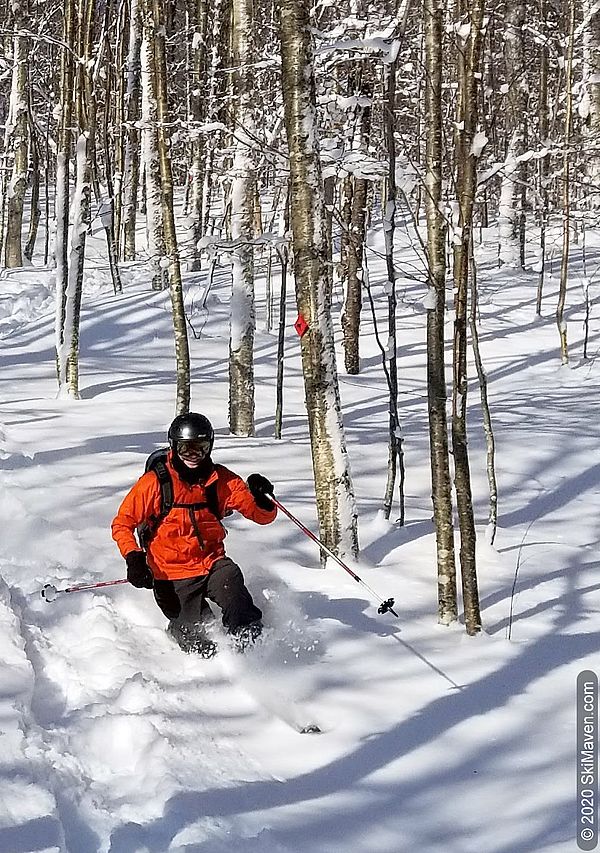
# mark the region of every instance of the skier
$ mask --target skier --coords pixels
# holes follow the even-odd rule
[[[221,608],[223,625],[241,651],[254,641],[262,631],[262,612],[253,602],[239,566],[225,554],[224,541],[226,532],[219,519],[235,510],[259,524],[268,524],[275,519],[278,510],[266,494],[273,494],[273,487],[269,480],[259,474],[250,474],[246,484],[238,475],[211,459],[215,433],[208,419],[201,414],[191,413],[175,417],[168,431],[169,450],[163,458],[162,473],[150,467],[125,497],[112,524],[112,535],[126,561],[128,581],[136,588],[152,588],[156,602],[169,621],[167,630],[183,650],[209,657],[216,652],[216,644],[205,634],[206,623],[213,615],[205,599],[213,601]],[[171,498],[166,507],[163,486],[166,479],[172,484]]]

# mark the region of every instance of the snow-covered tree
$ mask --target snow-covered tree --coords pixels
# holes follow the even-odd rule
[[[176,402],[176,412],[180,414],[188,411],[190,402],[190,361],[187,328],[183,299],[183,288],[174,212],[173,181],[171,156],[170,123],[167,88],[167,70],[165,40],[165,26],[161,0],[144,0],[144,12],[147,67],[153,71],[153,79],[149,81],[148,92],[153,93],[156,100],[156,151],[159,166],[160,218],[163,224],[163,234],[165,255],[159,258],[159,267],[167,271],[172,307],[177,379]]]
[[[513,263],[516,259],[517,240],[524,235],[522,228],[523,205],[526,176],[526,164],[521,158],[525,151],[525,134],[528,94],[523,40],[526,11],[526,0],[517,0],[506,5],[504,43],[506,78],[506,89],[505,132],[507,143],[498,211],[499,258],[501,263]]]
[[[141,77],[141,61],[142,23],[140,11],[140,0],[130,0],[128,39],[125,74],[124,111],[126,121],[124,139],[123,176],[119,186],[122,195],[121,208],[121,216],[123,228],[123,258],[128,261],[136,259],[136,240],[135,236],[139,183],[140,185],[140,132],[137,125],[140,117]],[[120,247],[120,236],[118,240]]]
[[[28,119],[28,72],[29,56],[28,38],[23,32],[26,20],[26,0],[14,0],[11,4],[14,34],[12,41],[12,82],[9,101],[7,124],[11,132],[7,135],[7,147],[10,155],[7,165],[13,167],[8,189],[7,220],[7,229],[5,245],[5,263],[8,268],[22,266],[22,225],[25,193],[28,175],[29,128]]]
[[[467,364],[467,328],[470,260],[472,255],[473,210],[477,183],[477,163],[482,144],[478,122],[479,82],[481,78],[480,59],[483,30],[484,0],[461,3],[461,16],[456,29],[457,57],[457,115],[455,139],[456,187],[459,220],[455,232],[453,252],[454,303],[455,307],[453,361],[452,444],[456,497],[460,534],[460,565],[466,628],[469,634],[477,634],[481,626],[476,567],[476,539],[467,438],[467,405],[468,387]]]
[[[446,277],[446,253],[445,248],[447,225],[442,206],[443,125],[442,94],[444,0],[425,0],[425,82],[426,146],[425,201],[427,220],[427,244],[429,275],[429,288],[433,298],[427,317],[427,374],[432,495],[437,548],[438,616],[440,623],[447,624],[457,618],[456,575],[446,408],[447,403],[444,348],[445,295]]]
[[[232,285],[229,361],[229,423],[232,434],[248,436],[254,434],[254,380],[253,357],[255,321],[254,291],[253,232],[254,203],[256,180],[251,138],[255,135],[252,103],[253,95],[253,79],[251,71],[253,60],[252,40],[253,0],[233,0],[233,47],[235,108],[234,113],[234,134],[235,146],[233,164],[230,171],[231,191]]]
[[[600,131],[600,4],[595,0],[583,0],[583,79],[584,91],[579,110],[581,117],[586,121],[586,167],[591,187],[591,201],[595,207],[600,206]]]
[[[56,261],[56,309],[55,328],[59,393],[68,394],[67,376],[69,351],[71,342],[74,311],[73,306],[73,295],[70,291],[68,239],[69,235],[70,173],[72,138],[74,87],[74,62],[76,43],[76,17],[75,0],[66,0],[64,7],[63,22],[63,47],[61,53],[60,94],[60,112],[56,160],[56,189],[55,206],[56,228],[55,253]]]
[[[146,233],[149,258],[152,271],[152,289],[161,290],[168,286],[167,264],[165,262],[165,240],[163,214],[161,199],[161,169],[158,145],[158,104],[155,47],[155,30],[152,5],[152,0],[144,0],[142,7],[141,80],[142,166],[145,178]]]
[[[357,518],[348,455],[346,449],[339,394],[330,307],[331,292],[327,251],[328,247],[317,127],[313,55],[307,0],[281,0],[279,28],[281,46],[283,99],[290,160],[290,199],[297,308],[305,329],[301,337],[302,360],[313,461],[317,507],[321,536],[327,546],[340,552],[356,554],[358,549]]]

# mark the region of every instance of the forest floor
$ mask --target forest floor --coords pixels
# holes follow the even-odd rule
[[[227,519],[229,554],[241,564],[268,626],[263,643],[243,657],[234,655],[221,635],[222,653],[210,662],[182,654],[165,633],[165,621],[148,592],[123,585],[42,600],[40,588],[122,578],[125,567],[110,537],[110,523],[124,494],[143,470],[146,455],[163,443],[174,409],[174,358],[168,293],[151,293],[145,264],[124,265],[124,294],[113,295],[100,241],[91,241],[81,325],[81,401],[56,399],[53,272],[41,267],[0,273],[0,329],[3,367],[0,377],[0,738],[0,850],[12,853],[367,853],[564,853],[575,850],[575,685],[579,671],[597,668],[600,645],[600,323],[597,275],[600,247],[588,239],[585,276],[581,247],[573,249],[567,305],[570,363],[561,367],[555,316],[559,266],[547,281],[541,318],[535,315],[536,269],[497,268],[491,234],[478,250],[481,342],[497,446],[499,527],[493,547],[486,540],[488,501],[485,449],[477,381],[471,365],[469,423],[483,634],[470,639],[461,624],[437,625],[435,542],[430,510],[424,288],[416,254],[399,240],[398,366],[406,467],[406,525],[380,515],[387,463],[387,396],[369,308],[365,304],[359,376],[339,375],[344,418],[360,518],[361,558],[356,571],[383,597],[394,596],[399,618],[379,615],[363,589],[334,564],[322,571],[315,547],[283,516],[264,528],[238,517]],[[243,439],[227,434],[228,268],[220,267],[203,309],[199,308],[207,273],[186,274],[186,301],[191,321],[192,408],[206,414],[216,426],[214,458],[245,477],[256,470],[273,480],[278,498],[314,530],[316,521],[295,312],[290,297],[287,318],[283,439],[273,438],[277,333],[265,330],[264,282],[259,282],[256,346],[256,437]],[[381,328],[386,328],[383,264],[373,263],[371,284]],[[592,306],[587,357],[583,357],[585,284],[597,303]],[[316,721],[324,733],[301,736],[295,726]],[[334,320],[339,329],[340,296],[336,289]],[[373,251],[381,250],[381,234],[374,233]]]

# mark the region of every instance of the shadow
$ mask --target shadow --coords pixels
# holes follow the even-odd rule
[[[62,829],[60,824],[54,817],[47,816],[40,818],[36,818],[18,826],[0,828],[0,850],[6,853],[33,853],[38,850],[46,851],[51,847],[62,849]],[[98,850],[97,844],[93,849],[93,853]]]
[[[177,833],[199,816],[230,819],[244,814],[282,808],[295,804],[316,802],[364,784],[370,775],[432,742],[462,722],[507,705],[511,698],[525,692],[529,685],[553,669],[600,651],[600,630],[585,635],[549,634],[523,647],[520,654],[500,668],[458,691],[446,692],[409,718],[361,743],[355,750],[306,773],[301,773],[283,785],[275,780],[254,781],[227,788],[179,792],[170,799],[162,817],[143,826],[132,822],[119,826],[111,836],[111,853],[134,853],[143,845],[152,853],[164,851]],[[437,795],[467,779],[472,782],[474,765],[479,773],[502,755],[503,744],[490,743],[465,765],[446,767],[442,764],[418,778],[413,777],[379,786],[377,797],[345,814],[343,820],[345,838],[362,826],[363,833],[386,822],[401,803],[405,812],[410,804]],[[277,841],[295,850],[305,849],[302,842],[308,834],[324,846],[335,831],[339,834],[340,815],[313,810],[309,821],[303,809],[277,830]],[[558,813],[553,813],[542,830],[534,830],[528,843],[519,840],[519,853],[538,853],[547,843],[567,840],[571,831],[571,819],[565,824],[565,809],[562,805]],[[441,841],[441,830],[423,824],[420,841],[426,850],[428,841]],[[501,836],[497,844],[487,848],[487,853],[509,852]],[[448,825],[446,841],[452,843],[452,827]]]
[[[375,564],[381,563],[387,555],[403,545],[417,540],[434,532],[433,521],[429,520],[410,521],[403,526],[396,524],[390,526],[389,530],[378,536],[370,543],[361,549],[361,556]]]

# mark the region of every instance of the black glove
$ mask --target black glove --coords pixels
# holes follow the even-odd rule
[[[273,494],[274,488],[271,482],[262,475],[254,473],[249,476],[247,482],[248,487],[258,507],[262,509],[270,511],[274,508],[274,504],[265,494]]]
[[[147,565],[144,551],[133,551],[126,555],[127,571],[127,579],[130,584],[137,588],[144,588],[153,589],[153,576]]]

